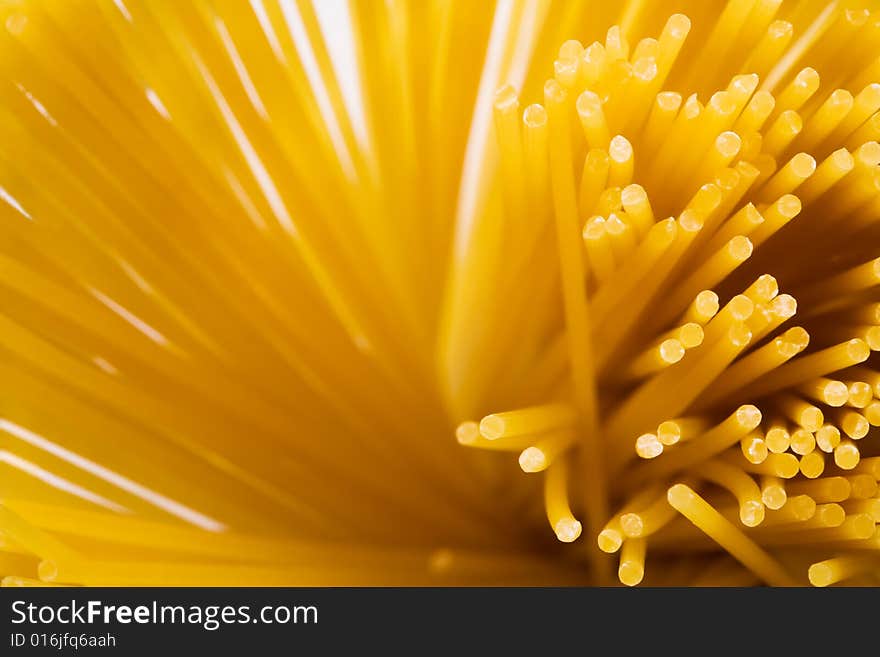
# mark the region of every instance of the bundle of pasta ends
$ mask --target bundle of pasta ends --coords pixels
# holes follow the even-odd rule
[[[0,348],[0,574],[3,585],[570,585],[880,585],[880,367],[880,173],[880,12],[870,2],[688,1],[672,17],[661,2],[345,1],[347,34],[328,32],[318,1],[193,2],[17,0],[0,6]]]

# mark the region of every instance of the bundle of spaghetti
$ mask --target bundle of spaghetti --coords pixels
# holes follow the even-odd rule
[[[602,554],[619,552],[619,581],[634,586],[644,577],[646,553],[665,565],[679,553],[725,550],[760,582],[827,585],[865,574],[876,585],[877,558],[859,553],[876,547],[877,480],[871,426],[877,426],[876,381],[870,351],[880,349],[880,318],[875,309],[879,269],[880,147],[873,117],[880,111],[880,83],[865,77],[876,51],[848,48],[844,41],[851,31],[877,45],[880,25],[866,8],[829,6],[815,13],[786,13],[780,3],[729,2],[707,35],[694,31],[700,56],[674,67],[692,23],[683,15],[672,15],[657,34],[630,32],[614,25],[602,39],[586,46],[567,40],[559,50],[541,105],[546,115],[549,182],[542,182],[546,203],[555,209],[563,318],[560,335],[536,353],[533,368],[544,373],[550,360],[556,381],[547,386],[548,402],[484,416],[480,441],[522,454],[543,453],[542,467],[567,464],[568,488],[547,493],[547,516],[561,541],[559,508],[580,523],[598,582],[609,568]],[[782,556],[786,546],[808,545],[828,552],[797,573]],[[498,132],[502,190],[517,165],[507,160],[515,132]],[[564,419],[567,431],[581,434],[545,448],[564,420],[519,424],[552,408]],[[853,54],[856,68],[842,76],[828,53]],[[510,111],[514,91],[501,89],[495,115]],[[500,417],[514,430],[491,436],[485,425]]]
[[[868,2],[682,1],[672,17],[661,2],[421,1],[200,0],[159,4],[142,0],[15,0],[2,4],[0,39],[0,299],[0,573],[4,585],[235,585],[583,584],[770,585],[879,583],[880,372],[871,353],[880,349],[880,11]]]

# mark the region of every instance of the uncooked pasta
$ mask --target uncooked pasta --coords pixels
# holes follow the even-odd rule
[[[81,585],[880,585],[880,365],[880,126],[880,6],[871,0],[585,1],[250,0],[17,0],[0,3],[0,232],[0,575],[4,586]]]

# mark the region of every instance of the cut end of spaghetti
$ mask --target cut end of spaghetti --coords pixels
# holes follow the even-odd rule
[[[554,528],[555,533],[559,541],[566,543],[571,543],[578,539],[581,534],[582,528],[580,521],[570,518],[565,518],[558,521]]]
[[[531,446],[522,451],[519,457],[519,464],[522,470],[527,473],[532,473],[539,472],[545,469],[549,466],[549,461],[545,453],[539,447]]]
[[[635,446],[636,453],[643,459],[652,459],[657,457],[663,452],[664,444],[659,440],[657,435],[653,434],[643,434],[637,438]]]

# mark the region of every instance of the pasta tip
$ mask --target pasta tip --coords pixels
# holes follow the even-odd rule
[[[569,543],[578,539],[582,530],[581,524],[579,521],[572,519],[563,519],[558,521],[554,528],[558,540],[565,543]]]

